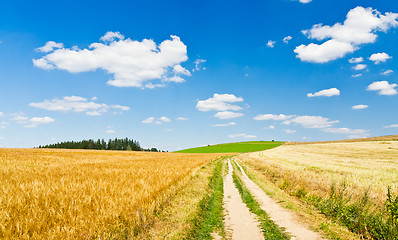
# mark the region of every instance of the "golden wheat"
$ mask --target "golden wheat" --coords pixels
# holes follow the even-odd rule
[[[301,145],[285,145],[271,150],[260,152],[241,155],[239,159],[253,168],[265,175],[270,180],[283,188],[288,187],[293,191],[301,189],[320,197],[326,197],[330,193],[330,189],[333,182],[339,184],[345,181],[348,185],[346,194],[355,200],[363,196],[364,192],[370,189],[370,196],[374,203],[380,206],[384,204],[388,186],[398,189],[398,141],[375,141],[373,142],[356,142],[334,143],[311,144]]]
[[[82,239],[112,236],[112,232],[119,231],[131,234],[145,227],[146,219],[160,203],[170,187],[191,173],[194,169],[219,156],[219,154],[188,154],[99,151],[39,149],[0,149],[0,238],[5,239]]]

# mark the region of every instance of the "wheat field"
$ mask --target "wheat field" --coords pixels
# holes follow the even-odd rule
[[[346,195],[351,197],[352,201],[362,197],[364,193],[368,191],[370,197],[375,204],[382,206],[386,199],[387,189],[390,185],[394,191],[398,191],[398,141],[365,141],[361,142],[319,143],[313,144],[284,145],[280,147],[266,151],[253,153],[243,154],[238,157],[241,161],[259,172],[278,185],[283,188],[288,188],[293,192],[301,189],[316,196],[325,198],[330,194],[330,190],[333,183],[337,185],[347,184]]]
[[[114,235],[131,235],[138,234],[145,226],[146,220],[168,195],[168,190],[199,167],[221,155],[214,154],[145,153],[139,152],[37,149],[0,149],[0,239],[91,239],[108,238]]]

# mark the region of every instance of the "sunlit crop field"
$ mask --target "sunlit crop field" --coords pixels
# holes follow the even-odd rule
[[[0,239],[69,239],[106,238],[118,232],[134,233],[145,227],[145,220],[161,202],[167,195],[167,190],[188,175],[196,168],[219,156],[219,154],[198,154],[154,153],[107,151],[28,149],[0,149]]]
[[[311,194],[325,198],[330,194],[332,183],[334,183],[338,186],[344,183],[347,185],[346,194],[354,200],[361,198],[367,190],[371,199],[377,205],[382,206],[386,199],[387,190],[389,186],[396,191],[398,190],[398,141],[374,141],[372,142],[351,142],[312,144],[294,145],[286,145],[266,151],[246,154],[239,157],[242,161],[262,173],[266,175],[268,179],[284,188],[288,188],[292,191],[297,191],[302,189]]]

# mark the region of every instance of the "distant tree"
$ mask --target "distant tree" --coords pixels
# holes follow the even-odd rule
[[[109,139],[107,142],[103,139],[99,139],[95,140],[93,139],[78,141],[77,142],[73,141],[68,141],[52,144],[41,146],[43,145],[39,145],[39,148],[55,148],[78,149],[86,149],[109,150],[117,150],[140,151],[147,151],[158,152],[159,150],[155,148],[145,149],[141,148],[139,142],[132,139],[128,139],[127,137],[123,139],[114,138],[116,139]]]

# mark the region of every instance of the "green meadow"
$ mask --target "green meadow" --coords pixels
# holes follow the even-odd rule
[[[175,152],[182,153],[240,153],[260,151],[270,149],[281,145],[285,142],[259,141],[251,141],[249,142],[245,142],[229,143],[213,145],[205,146],[201,147],[193,148],[177,151]]]

